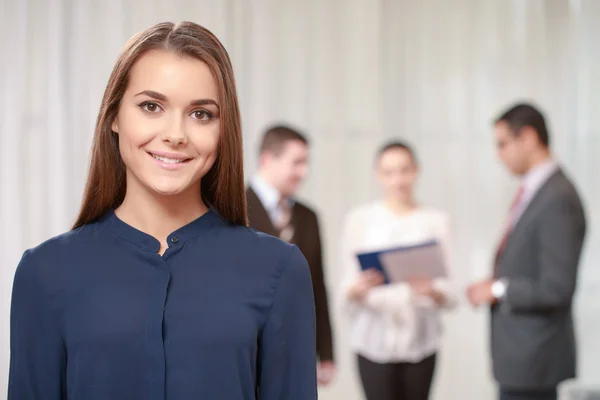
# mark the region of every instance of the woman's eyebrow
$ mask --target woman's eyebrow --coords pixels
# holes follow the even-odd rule
[[[155,91],[151,90],[144,90],[144,91],[137,93],[135,96],[145,95],[161,101],[168,102],[168,97],[165,95]],[[190,105],[194,106],[198,106],[211,104],[219,107],[218,103],[212,99],[198,99],[190,102]]]
[[[135,96],[145,95],[161,101],[168,101],[168,97],[158,92],[150,90],[145,90],[141,92],[136,94]]]

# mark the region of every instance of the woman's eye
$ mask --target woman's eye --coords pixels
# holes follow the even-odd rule
[[[211,119],[213,114],[208,111],[204,110],[197,110],[192,112],[192,117],[200,121],[207,121]]]
[[[158,112],[162,109],[161,108],[158,104],[151,102],[145,102],[139,105],[145,111],[152,113]]]

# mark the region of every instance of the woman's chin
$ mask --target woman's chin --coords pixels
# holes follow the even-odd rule
[[[162,197],[166,197],[177,196],[182,194],[189,190],[189,186],[175,185],[154,185],[150,187],[151,191],[157,195]]]

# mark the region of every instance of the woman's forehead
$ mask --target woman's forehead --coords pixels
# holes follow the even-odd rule
[[[151,91],[159,93],[167,97],[169,102],[183,102],[187,103],[200,99],[211,99],[217,101],[218,97],[217,85],[210,69],[206,63],[193,57],[181,56],[168,51],[154,50],[146,53],[137,60],[130,73],[127,91],[134,95],[144,91]]]

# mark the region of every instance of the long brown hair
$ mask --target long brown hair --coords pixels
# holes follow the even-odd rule
[[[201,189],[203,201],[212,207],[227,220],[235,224],[248,225],[244,184],[242,138],[240,115],[232,65],[227,52],[219,40],[209,31],[203,27],[191,22],[184,22],[177,24],[166,22],[157,24],[135,35],[126,43],[117,60],[107,85],[101,105],[95,128],[90,169],[81,209],[73,228],[93,222],[98,219],[110,209],[116,208],[123,202],[126,191],[126,169],[120,154],[117,135],[112,132],[111,126],[118,112],[120,103],[128,84],[129,74],[136,61],[145,53],[152,50],[163,50],[172,51],[177,54],[196,58],[208,65],[215,79],[218,89],[220,108],[220,135],[217,157],[213,166],[201,180]]]

